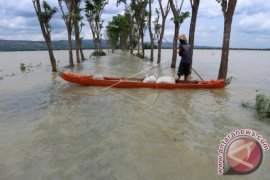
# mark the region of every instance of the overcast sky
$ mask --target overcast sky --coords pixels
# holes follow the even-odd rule
[[[233,22],[231,38],[231,47],[246,48],[270,48],[270,4],[269,0],[238,0]],[[34,11],[32,0],[0,0],[0,39],[13,40],[44,40]],[[197,22],[195,42],[196,45],[215,46],[221,46],[223,33],[223,15],[219,4],[214,0],[201,0]],[[52,40],[60,40],[67,39],[67,35],[64,23],[59,12],[58,12],[51,22],[52,28]],[[116,0],[109,0],[109,4],[105,8],[104,13],[102,17],[105,21],[105,25],[113,16],[123,12],[124,7],[123,5],[116,7]],[[165,41],[172,41],[174,23],[170,20],[172,16],[171,13],[167,20],[165,35]],[[81,35],[86,39],[92,38],[89,26],[87,22],[85,22],[86,25]],[[182,24],[180,31],[188,36],[190,18]],[[186,0],[184,4],[184,11],[190,11],[190,1]],[[58,7],[57,0],[46,0],[50,5]],[[154,0],[154,7],[157,7],[157,0]]]

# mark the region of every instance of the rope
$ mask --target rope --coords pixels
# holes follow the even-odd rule
[[[146,71],[152,70],[151,69],[159,66],[160,64],[155,64],[157,65],[154,65],[149,68],[138,72],[124,79],[120,79],[119,81],[114,84],[110,86],[107,86],[109,87],[102,89],[105,90],[110,89],[110,88],[115,86],[115,85],[119,84],[123,81],[127,80],[134,77],[135,76]],[[166,61],[162,63],[161,64],[162,64],[168,62]]]

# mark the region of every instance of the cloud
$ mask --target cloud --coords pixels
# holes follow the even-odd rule
[[[261,12],[265,12],[269,11],[270,5],[268,2],[267,4],[265,0],[238,0],[236,8],[236,14],[248,14],[246,15],[256,14]]]
[[[198,17],[203,18],[208,18],[212,19],[216,17],[222,16],[222,13],[220,4],[217,3],[216,0],[205,0],[202,2],[201,0],[198,12]]]
[[[270,42],[269,38],[270,34],[270,11],[269,13],[270,3],[266,0],[238,0],[234,16],[233,26],[232,27],[232,45],[239,47],[253,46],[245,40],[252,34],[256,40],[256,47],[270,47]],[[0,39],[29,40],[43,40],[43,38],[35,12],[33,6],[32,0],[0,0]],[[195,44],[206,45],[220,46],[222,41],[223,29],[223,24],[224,20],[220,5],[214,0],[201,0],[198,14],[196,31]],[[55,40],[67,39],[66,28],[59,11],[52,19],[51,23],[52,29],[52,39]],[[109,0],[109,3],[105,7],[102,17],[105,20],[104,25],[104,31],[107,22],[111,20],[113,16],[124,12],[125,5],[116,6],[116,0]],[[171,42],[174,32],[174,24],[170,20],[172,16],[171,11],[166,22],[165,39]],[[85,17],[84,22],[86,24],[82,31],[82,35],[85,38],[92,38],[91,31]],[[190,17],[181,25],[180,33],[185,33],[187,36],[189,31]],[[183,11],[191,11],[190,6],[190,1],[184,1]],[[58,1],[54,0],[46,0],[50,5],[59,9]],[[158,7],[158,2],[154,0],[153,7],[154,8]],[[146,32],[146,40],[149,40],[148,29]],[[84,7],[83,1],[80,7]],[[167,1],[163,1],[165,4]]]
[[[264,42],[262,43],[266,42],[270,42],[270,35],[262,35],[258,37],[254,40],[257,42]]]
[[[1,11],[0,12],[1,18],[13,18],[18,16],[27,17],[35,16],[35,12],[33,6],[32,1],[28,0],[21,0],[18,4],[18,1],[12,0],[7,1],[1,0],[0,0],[1,8],[0,7]]]
[[[242,30],[243,31],[247,33],[260,33],[265,32],[270,33],[269,31],[270,27],[270,13],[268,12],[261,12],[259,13],[245,16],[242,20],[240,20],[239,24]]]
[[[120,13],[124,10],[124,6],[125,5],[121,4],[117,7],[116,6],[116,0],[115,2],[111,2],[110,0],[110,3],[106,5],[104,9],[104,13],[102,14],[115,15]]]

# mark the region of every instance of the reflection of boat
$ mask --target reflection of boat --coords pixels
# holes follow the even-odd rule
[[[59,72],[59,76],[65,80],[69,82],[83,85],[92,86],[105,86],[109,87],[126,88],[160,88],[164,89],[197,88],[223,88],[227,85],[227,81],[221,80],[216,80],[194,81],[186,81],[188,82],[181,81],[174,84],[161,83],[151,82],[143,82],[143,79],[137,78],[114,77],[102,77],[102,79],[95,79],[95,77],[91,75],[80,75],[72,73],[66,72]]]

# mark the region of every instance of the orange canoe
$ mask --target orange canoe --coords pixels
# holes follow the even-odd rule
[[[105,79],[101,80],[98,80],[93,78],[93,76],[89,75],[80,75],[68,72],[59,72],[59,76],[65,80],[71,83],[74,83],[89,86],[104,86],[108,87],[125,88],[159,88],[166,89],[197,88],[211,88],[209,89],[218,88],[223,88],[228,84],[230,80],[216,80],[194,81],[186,81],[188,82],[181,81],[177,83],[173,84],[162,83],[148,82],[147,83],[143,82],[142,83],[143,79],[137,78],[111,77],[102,77]]]

